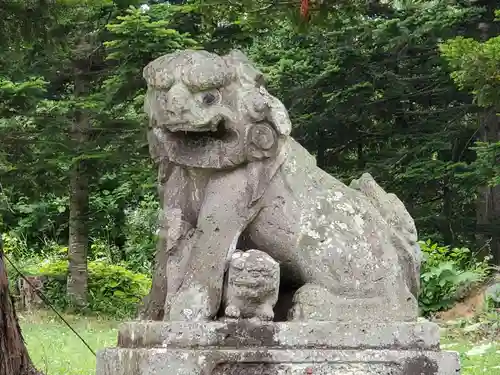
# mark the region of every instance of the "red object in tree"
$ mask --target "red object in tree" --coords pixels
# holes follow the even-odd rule
[[[313,372],[312,368],[307,368],[306,373],[308,375],[314,374],[313,373]]]
[[[303,18],[307,18],[308,17],[309,9],[309,0],[301,0],[301,2],[300,13]]]

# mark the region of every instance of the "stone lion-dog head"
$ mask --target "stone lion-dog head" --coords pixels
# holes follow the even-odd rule
[[[150,121],[149,141],[152,155],[157,162],[161,160],[187,167],[213,169],[217,170],[234,168],[247,163],[254,165],[249,168],[249,181],[255,181],[255,186],[251,187],[252,202],[261,196],[265,187],[285,158],[284,146],[291,129],[291,123],[286,109],[280,100],[269,94],[264,85],[263,74],[255,68],[241,51],[235,50],[224,56],[220,56],[203,50],[184,50],[159,57],[144,68],[143,74],[148,86],[145,102],[145,109]]]

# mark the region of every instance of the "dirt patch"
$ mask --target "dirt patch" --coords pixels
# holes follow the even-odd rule
[[[500,281],[500,274],[492,278],[486,283],[472,288],[462,300],[454,305],[455,306],[448,310],[436,313],[434,319],[444,322],[463,318],[468,319],[472,318],[484,311],[486,300],[486,290],[492,285]]]
[[[455,320],[461,318],[472,318],[478,314],[483,311],[485,303],[485,293],[488,286],[486,285],[475,289],[471,291],[468,295],[463,301],[459,302],[453,307],[446,311],[440,312],[436,314],[435,319],[443,321]]]

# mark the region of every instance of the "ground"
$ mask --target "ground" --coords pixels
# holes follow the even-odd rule
[[[19,319],[27,344],[29,352],[35,365],[47,375],[95,375],[95,358],[74,333],[70,331],[58,317],[48,312],[41,311],[34,313],[20,313]],[[500,375],[500,335],[491,336],[491,330],[486,340],[477,324],[466,324],[457,321],[443,328],[442,337],[443,349],[461,352],[463,375]],[[117,339],[117,329],[119,322],[102,318],[65,315],[65,318],[88,343],[95,350],[109,346],[115,346]]]
[[[35,313],[17,312],[24,338],[27,344],[28,351],[36,367],[47,375],[94,375],[96,362],[94,356],[73,332],[54,314],[42,310]],[[70,324],[84,339],[94,351],[104,347],[116,346],[118,322],[112,320],[68,315],[63,316]]]

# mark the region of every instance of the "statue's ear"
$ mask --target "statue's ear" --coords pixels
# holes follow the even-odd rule
[[[242,83],[246,84],[250,84],[256,87],[264,86],[264,77],[262,73],[256,68],[253,65],[245,54],[239,50],[232,50],[231,52],[223,57],[228,67],[233,69],[235,74]]]
[[[168,67],[172,64],[171,61],[177,57],[179,53],[172,53],[165,55],[161,56],[147,64],[143,69],[143,78],[146,82],[148,87],[162,88],[167,89],[171,87],[175,80],[174,76],[174,72]]]
[[[267,91],[262,85],[260,88],[260,92],[264,97],[267,103],[269,110],[268,116],[268,120],[272,123],[277,132],[281,135],[290,135],[291,131],[291,122],[287,110],[281,101],[267,92]]]

